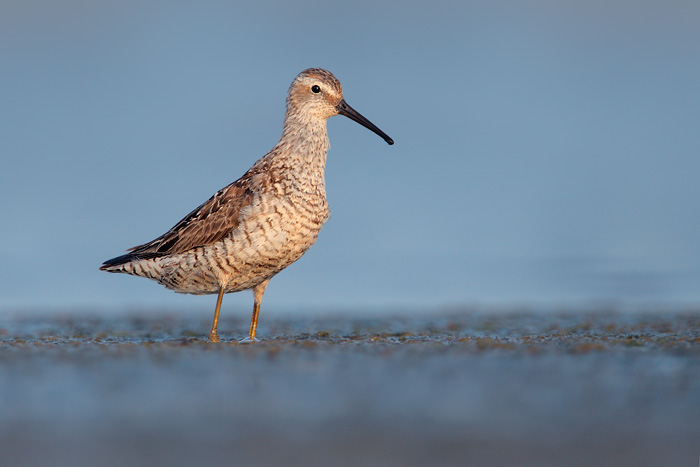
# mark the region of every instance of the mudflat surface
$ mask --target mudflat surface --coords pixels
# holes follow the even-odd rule
[[[700,455],[700,312],[623,313],[603,312],[553,313],[471,313],[467,311],[394,318],[358,318],[349,314],[326,317],[263,317],[259,331],[262,343],[238,344],[248,327],[247,319],[222,319],[219,328],[222,344],[206,344],[209,318],[163,313],[100,317],[99,313],[74,315],[0,314],[0,451],[3,465],[200,465],[217,462],[226,465],[576,465],[695,466]]]

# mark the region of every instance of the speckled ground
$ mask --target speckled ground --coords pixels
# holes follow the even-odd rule
[[[142,316],[90,313],[67,315],[0,314],[0,451],[3,465],[200,465],[213,462],[229,465],[636,465],[697,465],[700,454],[700,312],[615,313],[611,312],[545,313],[472,313],[467,310],[397,318],[358,318],[346,313],[325,317],[263,317],[258,331],[263,343],[237,345],[247,328],[247,317],[221,320],[222,345],[206,344],[210,316],[157,313]]]

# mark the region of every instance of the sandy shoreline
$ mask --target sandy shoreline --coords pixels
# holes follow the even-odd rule
[[[454,313],[425,317],[362,319],[344,316],[268,320],[260,327],[261,344],[237,345],[246,328],[245,318],[221,320],[222,345],[206,344],[207,319],[157,313],[146,316],[58,316],[35,319],[26,315],[0,318],[0,451],[8,465],[142,464],[148,465],[214,462],[242,465],[579,465],[695,465],[700,454],[700,314],[684,313],[509,313],[487,314]]]

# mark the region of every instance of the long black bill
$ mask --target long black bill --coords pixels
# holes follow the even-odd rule
[[[360,124],[369,129],[384,139],[389,145],[393,145],[394,143],[393,139],[391,138],[358,112],[348,105],[344,99],[337,105],[337,107],[339,114],[343,115]]]

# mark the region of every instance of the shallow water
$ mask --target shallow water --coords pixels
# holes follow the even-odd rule
[[[208,319],[163,313],[98,318],[98,314],[50,316],[5,316],[0,322],[0,451],[7,465],[141,464],[146,465],[216,462],[243,465],[638,465],[695,465],[700,454],[700,313],[456,313],[420,317],[367,319],[346,316],[266,319],[259,329],[260,344],[237,344],[248,326],[246,320],[223,319],[219,326],[222,344],[207,344]]]

